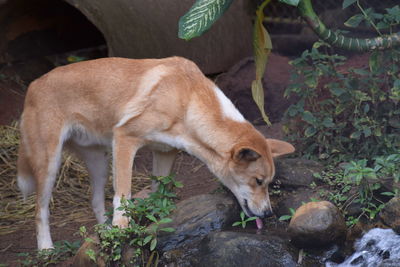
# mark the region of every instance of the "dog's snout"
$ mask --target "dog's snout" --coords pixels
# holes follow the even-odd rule
[[[264,212],[263,217],[263,218],[267,218],[273,216],[274,214],[272,210],[268,210]]]

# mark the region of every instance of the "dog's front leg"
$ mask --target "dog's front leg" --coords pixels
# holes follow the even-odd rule
[[[113,203],[114,211],[112,224],[117,226],[121,228],[126,228],[128,225],[128,218],[123,215],[124,211],[117,210],[121,205],[121,198],[130,199],[131,195],[131,188],[132,170],[133,160],[137,151],[143,145],[140,139],[121,133],[122,131],[117,130],[114,134],[113,147],[113,182],[115,194],[113,199]]]

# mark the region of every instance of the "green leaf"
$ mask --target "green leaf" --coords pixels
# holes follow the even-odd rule
[[[157,223],[162,224],[173,222],[172,221],[172,219],[170,218],[164,218],[162,219]]]
[[[310,124],[314,124],[316,120],[315,116],[309,111],[304,111],[304,113],[302,115],[302,119]]]
[[[344,23],[345,26],[349,27],[354,28],[358,27],[361,22],[363,21],[364,17],[362,14],[357,14],[351,17],[345,22]]]
[[[150,215],[146,215],[146,219],[147,218],[153,222],[157,223],[157,220],[153,215],[149,214]]]
[[[310,137],[316,134],[317,130],[316,131],[315,127],[311,126],[309,127],[307,127],[304,133],[306,137]]]
[[[291,5],[297,7],[300,1],[301,0],[280,0],[278,1],[289,5]]]
[[[236,223],[235,221],[232,225],[232,226],[236,226],[241,225],[241,222],[237,221]]]
[[[164,227],[166,228],[161,228],[160,231],[169,232],[173,232],[176,230],[174,228],[170,227]]]
[[[230,6],[233,0],[197,0],[195,3],[185,15],[180,18],[179,23],[179,30],[178,35],[180,39],[188,40],[201,35],[209,29],[224,13]]]
[[[324,117],[326,118],[324,118],[322,123],[325,127],[330,128],[334,127],[334,124],[332,118]]]
[[[292,216],[290,215],[284,215],[280,217],[279,220],[282,221],[290,220]]]
[[[378,52],[374,51],[374,53],[373,51],[369,58],[369,67],[371,72],[375,72],[377,71],[379,66],[378,65]]]
[[[269,125],[271,124],[268,117],[265,112],[264,107],[264,91],[262,83],[262,79],[264,75],[268,56],[272,48],[272,43],[270,37],[263,24],[264,19],[263,4],[256,12],[256,19],[254,24],[253,35],[253,45],[255,62],[256,70],[256,79],[252,83],[252,96],[255,102],[261,113],[263,120]]]
[[[157,244],[157,239],[155,238],[153,239],[152,240],[150,246],[150,251],[153,251],[155,248]]]
[[[344,9],[353,4],[358,0],[344,0],[342,6],[343,10]]]
[[[153,238],[153,236],[151,235],[149,235],[145,237],[143,241],[143,246],[150,242]]]

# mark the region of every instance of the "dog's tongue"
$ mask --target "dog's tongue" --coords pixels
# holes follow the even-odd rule
[[[263,223],[261,219],[257,217],[256,220],[256,224],[258,229],[262,229],[263,227]]]

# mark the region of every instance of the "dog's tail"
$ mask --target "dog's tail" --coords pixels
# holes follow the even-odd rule
[[[36,185],[31,165],[25,151],[25,148],[23,142],[21,141],[19,149],[19,153],[17,165],[17,183],[19,188],[22,193],[24,200],[32,193],[35,191]]]

